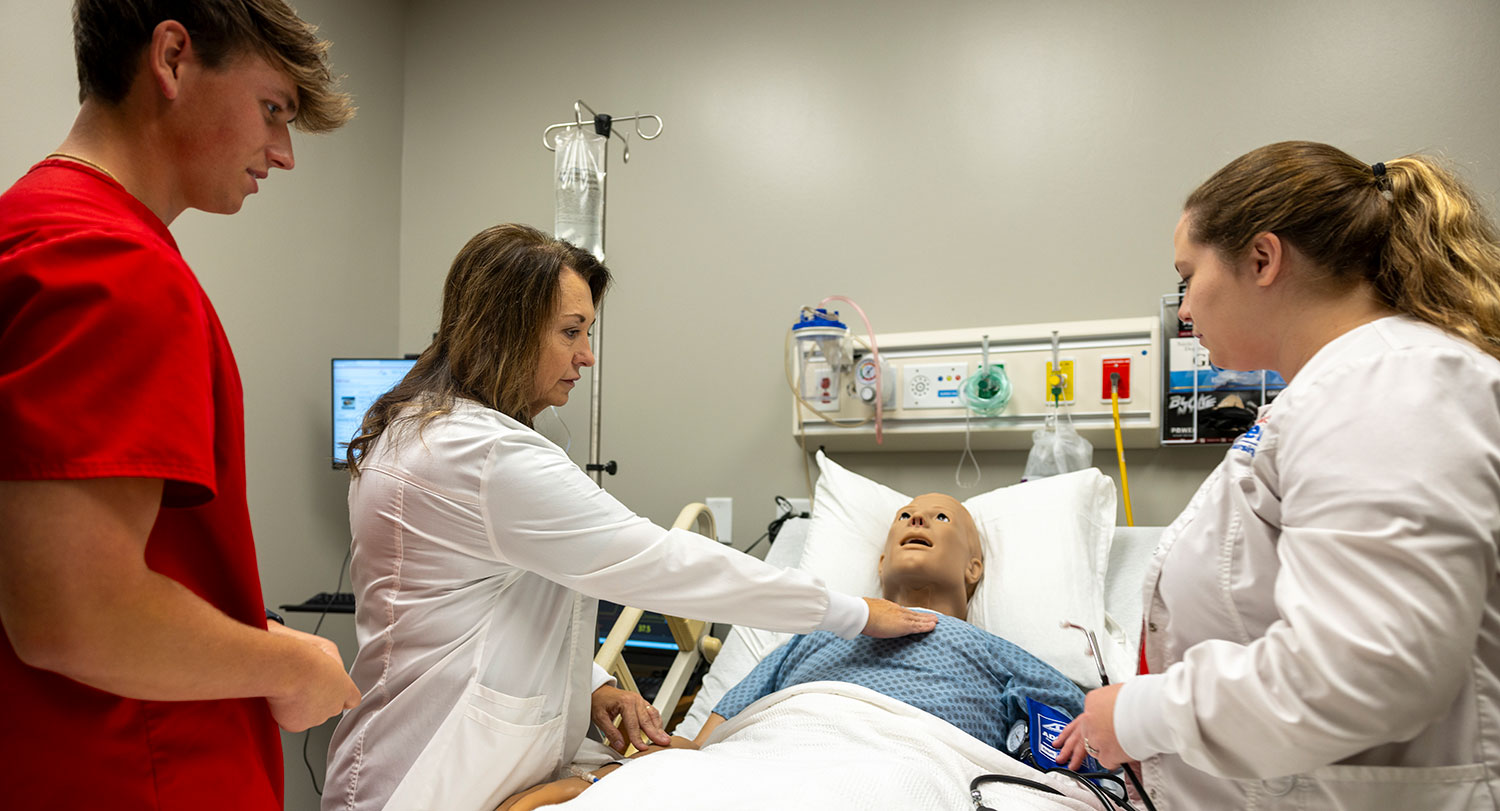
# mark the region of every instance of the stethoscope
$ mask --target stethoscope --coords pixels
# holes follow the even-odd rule
[[[1126,800],[1127,794],[1124,783],[1114,774],[1108,771],[1079,773],[1062,767],[1051,767],[1042,772],[1062,774],[1072,779],[1095,796],[1104,808],[1114,807],[1128,811],[1136,811]],[[1046,784],[1011,775],[985,774],[974,778],[970,785],[970,795],[977,811],[995,811],[984,804],[980,786],[989,783],[1000,783],[1026,786],[1052,795],[1063,796],[1056,788]],[[1025,722],[1018,722],[1007,737],[1006,747],[1013,756],[1034,768],[1040,768],[1031,755],[1031,749],[1027,744]],[[1102,686],[1108,686],[1110,682],[1101,658],[1094,630],[1063,620],[1061,627],[1075,629],[1085,634]],[[1149,811],[1157,811],[1134,771],[1128,764],[1122,764],[1122,769]],[[1106,784],[1109,788],[1101,787],[1100,783]]]

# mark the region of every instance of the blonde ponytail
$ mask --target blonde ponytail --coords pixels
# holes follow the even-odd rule
[[[1389,179],[1390,226],[1376,277],[1372,281],[1384,301],[1397,310],[1461,336],[1493,356],[1500,358],[1500,244],[1494,224],[1487,218],[1470,192],[1453,174],[1425,156],[1413,155],[1388,162],[1386,175]]]

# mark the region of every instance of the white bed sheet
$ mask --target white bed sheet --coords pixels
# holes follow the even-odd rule
[[[702,751],[666,750],[633,761],[590,787],[579,797],[559,807],[616,811],[621,807],[712,808],[716,811],[862,809],[901,809],[905,811],[943,811],[971,807],[968,784],[980,774],[1005,774],[1049,784],[1063,796],[1050,795],[1030,788],[997,784],[984,787],[985,803],[996,810],[1039,809],[1047,811],[1085,811],[1102,808],[1097,801],[1065,777],[1038,773],[930,714],[860,686],[838,682],[813,682],[792,687],[762,698],[717,728]]]

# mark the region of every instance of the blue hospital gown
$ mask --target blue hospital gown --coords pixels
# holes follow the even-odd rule
[[[1084,692],[1054,668],[1010,642],[956,618],[941,615],[935,631],[887,640],[861,636],[846,641],[825,630],[793,638],[764,658],[740,683],[726,693],[713,711],[727,720],[760,698],[787,687],[815,681],[838,681],[861,685],[935,715],[994,748],[1002,750],[1007,731],[1015,720],[1026,718],[1025,698],[1029,697],[1075,716],[1083,709]]]

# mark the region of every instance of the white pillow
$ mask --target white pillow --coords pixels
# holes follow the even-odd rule
[[[985,573],[970,602],[968,621],[1024,648],[1084,687],[1099,686],[1098,674],[1082,632],[1058,627],[1063,619],[1094,630],[1111,673],[1125,656],[1114,650],[1105,626],[1105,582],[1116,509],[1115,484],[1096,468],[1013,485],[971,497],[963,502],[978,526],[985,555]],[[832,588],[859,596],[881,597],[876,566],[895,512],[910,501],[910,497],[839,466],[820,452],[816,455],[821,474],[817,482],[807,544],[799,567],[823,579]]]

